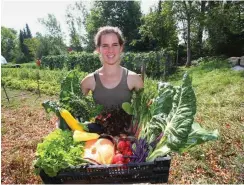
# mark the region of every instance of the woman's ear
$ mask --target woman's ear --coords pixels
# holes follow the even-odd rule
[[[95,49],[96,53],[100,54],[100,47],[96,47],[96,51]]]
[[[122,44],[120,48],[120,52],[123,52],[124,48],[124,44]]]
[[[99,54],[98,50],[97,52],[98,49],[96,48],[93,52],[93,54]]]

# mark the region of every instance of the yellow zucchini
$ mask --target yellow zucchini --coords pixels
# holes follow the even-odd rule
[[[70,112],[65,109],[61,109],[60,112],[60,114],[62,117],[66,122],[71,129],[74,130],[84,131],[83,128],[76,119],[72,116]]]
[[[98,139],[99,137],[100,136],[96,133],[82,132],[78,130],[75,130],[73,134],[73,137],[74,141],[79,142],[83,141],[87,141],[95,139]]]

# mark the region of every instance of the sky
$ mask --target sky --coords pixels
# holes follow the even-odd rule
[[[23,29],[27,23],[31,31],[33,36],[35,36],[36,32],[44,33],[44,29],[42,25],[38,22],[38,18],[46,18],[49,13],[54,14],[57,19],[61,25],[61,29],[67,34],[67,26],[65,22],[65,11],[68,5],[74,3],[74,0],[1,0],[1,26],[9,28],[13,28],[18,31]],[[158,2],[155,0],[142,0],[141,7],[142,11],[144,14],[148,13],[150,7]],[[82,1],[88,6],[86,7],[90,7],[89,1]]]

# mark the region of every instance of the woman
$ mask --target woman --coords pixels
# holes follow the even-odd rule
[[[120,65],[121,59],[121,55],[124,46],[124,42],[121,31],[116,27],[111,27],[107,26],[105,27],[101,27],[95,37],[96,50],[99,54],[103,66],[99,69],[92,73],[86,76],[81,82],[81,87],[83,94],[87,95],[92,90],[94,100],[95,102],[104,106],[107,108],[110,108],[114,106],[121,105],[123,102],[130,101],[132,92],[132,90],[138,90],[143,87],[143,82],[141,77],[137,74],[133,72],[128,70]]]
[[[88,75],[81,81],[81,88],[84,95],[87,95],[91,90],[92,92],[93,98],[96,103],[104,106],[105,109],[114,109],[121,106],[123,102],[130,102],[133,90],[138,90],[143,88],[143,82],[141,77],[137,74],[125,68],[120,65],[121,59],[121,54],[123,50],[124,46],[124,40],[121,32],[119,28],[115,27],[106,26],[100,28],[94,39],[96,48],[96,50],[99,54],[102,65],[103,66],[94,72]]]

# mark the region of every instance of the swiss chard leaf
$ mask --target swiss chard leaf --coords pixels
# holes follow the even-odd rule
[[[196,111],[196,99],[194,91],[191,84],[191,79],[187,73],[185,73],[181,87],[176,89],[176,93],[173,98],[173,102],[171,111],[166,119],[167,124],[165,129],[165,133],[164,133],[167,138],[167,144],[173,151],[177,151],[187,142],[188,136],[191,130],[192,125]]]
[[[213,131],[209,131],[203,128],[198,124],[200,123],[194,122],[192,125],[191,131],[189,135],[188,134],[188,139],[184,146],[179,149],[180,152],[185,152],[191,148],[195,146],[203,143],[207,141],[210,141],[217,140],[219,136],[218,130],[217,129]]]
[[[166,155],[165,151],[169,152],[172,151],[176,151],[178,152],[180,148],[184,147],[188,139],[188,136],[191,130],[192,125],[196,111],[196,99],[194,91],[192,87],[191,80],[187,73],[185,73],[181,87],[175,87],[175,93],[171,101],[172,107],[168,115],[165,113],[161,113],[157,116],[154,116],[153,119],[157,117],[163,126],[164,130],[164,135],[156,146],[154,150],[146,160],[150,161],[154,160],[158,156]],[[168,93],[169,100],[172,94]],[[165,102],[167,98],[164,98],[162,102]],[[170,91],[164,91],[165,93]],[[157,107],[153,109],[157,110]],[[174,90],[171,91],[174,92]],[[174,87],[169,87],[172,88]]]
[[[152,105],[150,105],[150,111],[152,116],[155,115],[162,113],[169,114],[172,108],[172,104],[173,98],[176,92],[176,88],[171,85],[167,83],[161,83],[161,81],[158,85],[159,96],[154,99]]]

